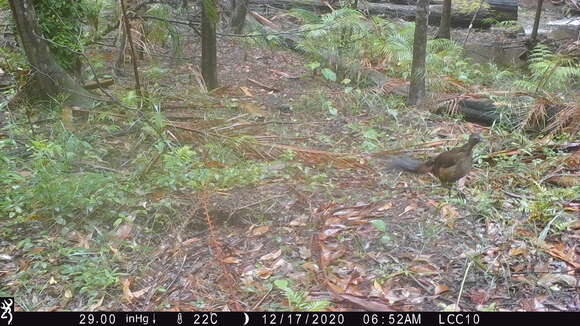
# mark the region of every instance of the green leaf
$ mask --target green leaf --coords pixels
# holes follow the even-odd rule
[[[386,230],[386,225],[384,221],[382,220],[372,220],[371,223],[375,228],[382,232],[385,232]]]
[[[282,279],[283,280],[278,280],[274,281],[274,285],[279,288],[283,290],[288,290],[288,286],[289,284],[288,280]]]
[[[306,65],[309,69],[313,71],[314,70],[315,70],[320,67],[321,64],[318,62],[314,62],[310,63]]]
[[[325,68],[321,70],[321,71],[323,75],[326,79],[331,81],[336,82],[337,78],[336,73],[331,70],[327,68]]]
[[[390,243],[391,241],[391,237],[389,235],[385,234],[380,238],[381,243],[386,244]]]

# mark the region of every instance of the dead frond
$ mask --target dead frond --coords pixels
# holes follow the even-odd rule
[[[548,108],[552,103],[548,99],[544,98],[537,98],[534,105],[530,107],[526,116],[520,123],[520,128],[527,129],[536,129],[540,126],[544,125],[547,120],[548,120],[547,116]]]
[[[558,112],[552,117],[550,122],[543,131],[544,132],[550,134],[561,132],[568,132],[572,135],[576,135],[580,133],[580,108],[577,104],[573,103],[568,103],[559,108]]]
[[[455,115],[460,113],[460,109],[462,101],[469,99],[477,99],[482,98],[476,94],[468,93],[463,93],[465,94],[460,94],[452,97],[448,97],[443,99],[439,99],[436,105],[433,106],[434,110],[439,113],[451,115]]]

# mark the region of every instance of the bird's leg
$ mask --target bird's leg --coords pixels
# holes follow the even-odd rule
[[[451,185],[448,183],[443,183],[443,185],[448,191],[447,196],[450,197],[451,197],[451,190],[452,192]]]
[[[466,197],[464,193],[458,189],[457,188],[458,196],[458,197],[464,201],[466,201]]]

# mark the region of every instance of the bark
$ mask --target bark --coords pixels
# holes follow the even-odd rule
[[[425,88],[426,70],[425,66],[426,58],[427,31],[429,8],[429,0],[417,0],[416,14],[413,49],[413,55],[411,71],[411,77],[408,101],[406,102],[410,105],[415,105],[425,97]]]
[[[65,69],[58,65],[48,46],[48,42],[40,36],[41,34],[36,14],[31,0],[10,0],[9,2],[16,26],[17,33],[20,37],[21,43],[30,65],[35,72],[35,78],[43,95],[54,98],[60,93],[65,93],[70,95],[66,102],[71,105],[84,107],[92,105],[96,96],[85,90],[81,85],[77,83]]]
[[[231,15],[230,26],[233,33],[237,34],[241,34],[245,24],[246,17],[248,10],[248,0],[235,0],[235,4]]]
[[[114,68],[115,75],[120,76],[124,76],[123,68],[125,61],[125,53],[127,37],[126,29],[124,24],[120,24],[120,32],[118,36],[118,42],[119,40],[117,56],[114,66],[113,70]]]
[[[534,23],[530,38],[533,44],[534,42],[535,44],[537,37],[538,31],[541,15],[543,3],[543,0],[538,0],[537,3],[536,13],[535,16]]]
[[[451,14],[451,0],[444,0],[442,10],[439,28],[436,38],[450,39]]]
[[[218,87],[217,72],[217,57],[216,18],[210,16],[211,11],[217,12],[217,6],[214,0],[202,0],[201,39],[202,46],[201,69],[207,90],[211,90]]]

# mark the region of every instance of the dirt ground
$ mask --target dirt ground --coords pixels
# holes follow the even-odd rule
[[[284,297],[266,286],[270,280],[287,279],[308,294],[309,300],[329,300],[333,310],[435,310],[454,309],[457,303],[462,310],[578,310],[580,302],[575,288],[557,287],[557,291],[544,290],[536,284],[542,281],[552,284],[544,275],[555,270],[566,273],[568,265],[545,252],[551,249],[531,246],[531,232],[525,225],[526,217],[520,213],[517,204],[500,191],[489,203],[477,203],[474,186],[486,181],[486,169],[475,168],[465,180],[466,203],[448,194],[431,176],[414,176],[385,170],[380,159],[368,158],[357,146],[361,141],[346,126],[354,122],[366,124],[381,110],[371,108],[357,115],[349,115],[339,87],[307,72],[305,58],[284,50],[265,50],[230,40],[222,40],[219,50],[220,66],[219,79],[224,83],[219,93],[255,104],[265,134],[281,136],[290,144],[318,150],[350,153],[359,157],[362,168],[342,168],[314,165],[309,173],[298,171],[288,180],[266,180],[258,186],[235,189],[193,201],[188,212],[176,217],[177,226],[158,236],[159,248],[152,257],[147,257],[148,267],[141,275],[133,275],[131,288],[146,293],[122,309],[154,309],[197,310],[201,307],[191,302],[203,302],[202,309],[228,309],[265,310],[279,309]],[[462,136],[471,132],[490,133],[487,128],[459,121],[452,121],[414,110],[401,114],[398,124],[387,123],[377,127],[389,134],[393,142],[384,144],[384,150],[416,145],[418,139],[441,138],[444,147],[429,148],[419,155],[431,155],[462,142]],[[299,103],[313,94],[322,94],[333,101],[340,113],[332,120],[314,108],[300,110]],[[165,85],[178,85],[167,90],[183,94],[184,81],[191,80],[191,70],[178,70],[166,75]],[[490,220],[472,208],[481,205],[498,205],[503,219],[509,220],[510,229],[505,229],[502,221]],[[568,255],[577,241],[578,231],[560,234]],[[205,230],[205,205],[214,224],[214,245]],[[151,284],[162,285],[168,291],[161,295],[153,295]],[[313,183],[308,174],[324,175],[324,182]],[[385,232],[381,231],[370,221],[383,221]],[[284,169],[286,163],[273,163],[272,169]],[[259,86],[250,80],[258,81],[269,89]],[[403,150],[410,155],[418,155],[412,150]]]

